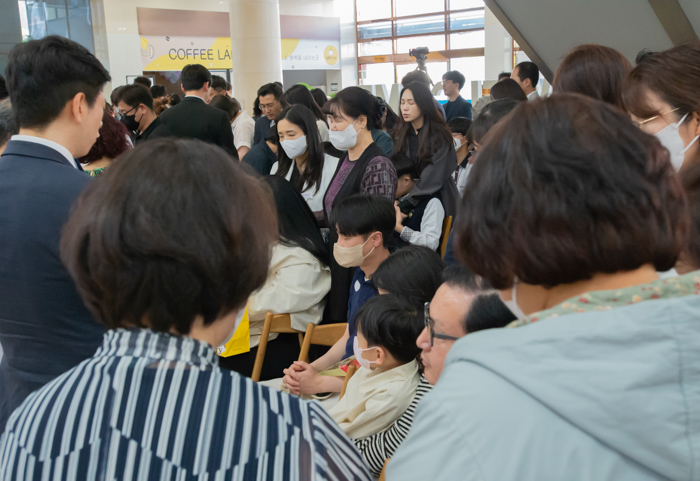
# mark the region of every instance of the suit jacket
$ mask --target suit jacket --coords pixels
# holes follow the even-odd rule
[[[255,121],[255,127],[254,134],[253,145],[256,145],[261,142],[267,140],[267,136],[270,129],[271,123],[270,119],[263,115]]]
[[[89,313],[79,296],[75,286],[59,257],[59,247],[61,232],[74,202],[91,180],[90,176],[74,168],[62,154],[47,146],[11,139],[0,159],[0,237],[0,340],[5,354],[0,364],[0,431],[4,430],[7,419],[29,394],[94,354],[101,344],[105,330]]]
[[[233,155],[234,151],[233,133],[228,115],[223,111],[207,105],[202,99],[190,96],[183,99],[181,103],[163,112],[159,117],[173,136],[183,138],[195,138],[210,143],[218,145]]]

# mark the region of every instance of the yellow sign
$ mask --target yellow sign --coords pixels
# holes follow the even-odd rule
[[[386,56],[374,56],[374,62],[377,63],[381,63],[386,62]]]
[[[324,58],[326,62],[330,65],[334,65],[337,63],[338,59],[338,51],[336,47],[331,45],[327,46],[324,52]]]

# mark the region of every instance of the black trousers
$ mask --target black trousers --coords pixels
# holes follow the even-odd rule
[[[276,339],[268,342],[266,353],[261,373],[260,380],[263,381],[283,377],[283,370],[289,367],[294,361],[298,360],[300,352],[300,347],[297,334],[279,334]],[[219,365],[224,369],[231,370],[248,377],[252,375],[256,355],[259,348],[256,346],[246,353],[219,359]]]

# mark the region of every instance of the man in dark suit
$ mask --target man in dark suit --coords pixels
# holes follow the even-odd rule
[[[82,46],[65,38],[52,36],[16,45],[10,53],[6,72],[12,107],[20,128],[19,134],[12,137],[0,159],[0,310],[0,343],[5,351],[0,366],[0,431],[4,430],[8,418],[30,393],[91,356],[102,343],[104,329],[87,310],[59,256],[60,234],[72,205],[91,180],[75,159],[87,154],[98,136],[105,104],[103,86],[111,77],[98,60]]]
[[[161,114],[160,118],[173,136],[184,138],[194,138],[220,146],[232,155],[234,154],[234,145],[232,128],[227,113],[207,105],[209,90],[212,80],[211,74],[204,66],[196,64],[189,64],[184,67],[181,73],[181,88],[186,97],[177,105],[168,109]]]
[[[263,114],[261,117],[256,120],[254,134],[253,145],[260,143],[267,139],[269,128],[274,125],[277,118],[284,107],[282,97],[284,93],[282,88],[279,83],[269,83],[261,87],[257,93],[259,102],[259,106]]]

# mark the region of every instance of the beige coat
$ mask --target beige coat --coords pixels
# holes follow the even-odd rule
[[[415,396],[420,377],[416,360],[385,372],[360,368],[348,383],[345,396],[328,412],[348,436],[354,439],[361,439],[380,432],[388,427],[406,411]]]
[[[309,321],[317,325],[322,318],[324,307],[323,299],[330,290],[331,282],[330,269],[303,248],[285,246],[277,243],[273,250],[268,278],[264,286],[250,297],[248,308],[250,329],[250,348],[258,346],[267,312],[278,314],[290,313],[292,328],[305,332]],[[269,340],[275,339],[278,334],[270,334]]]

